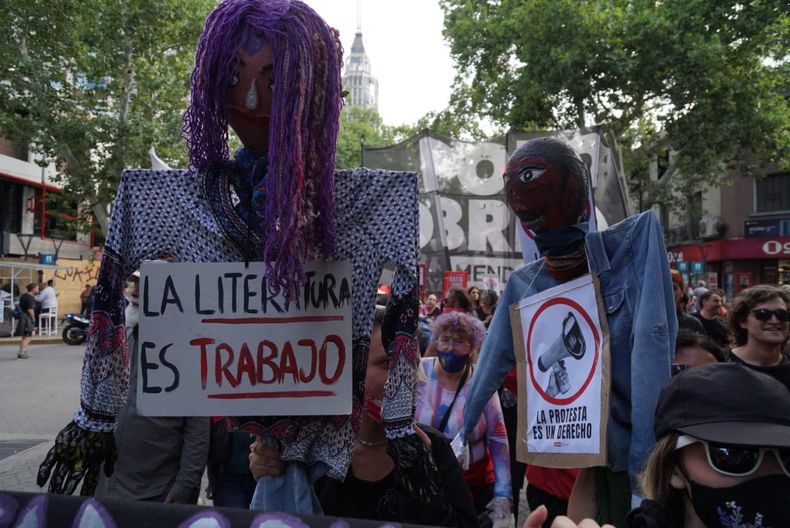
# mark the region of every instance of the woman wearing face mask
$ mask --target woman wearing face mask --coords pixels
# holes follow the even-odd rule
[[[640,479],[646,501],[627,516],[626,528],[778,528],[790,525],[790,393],[782,383],[771,377],[738,364],[718,363],[687,369],[671,379],[662,392],[658,405],[655,426],[657,444]],[[538,509],[528,518],[525,528],[537,527],[544,512]],[[559,518],[553,526],[563,528],[577,526],[566,518]],[[588,520],[578,526],[594,527]]]
[[[430,426],[421,425],[417,433],[430,449],[433,459],[424,463],[436,463],[441,483],[441,495],[421,500],[416,499],[409,489],[405,489],[397,475],[394,461],[387,452],[385,432],[381,417],[381,409],[384,387],[389,371],[388,359],[382,343],[381,328],[385,312],[384,308],[378,308],[375,314],[365,380],[365,404],[348,474],[343,482],[324,477],[314,485],[324,514],[339,517],[465,528],[477,528],[477,520],[474,509],[469,502],[469,492],[464,482],[461,471],[448,440]],[[286,467],[275,448],[257,440],[251,447],[250,468],[255,480],[263,475],[280,475]]]
[[[435,357],[423,357],[418,374],[418,395],[415,416],[416,422],[429,424],[441,431],[448,438],[453,439],[463,425],[463,411],[469,386],[474,373],[474,360],[482,342],[485,329],[480,321],[474,316],[459,312],[444,314],[435,319],[432,327],[433,339],[428,355],[435,353]],[[508,443],[503,416],[498,395],[494,394],[489,402],[474,431],[468,439],[471,456],[469,469],[463,475],[472,493],[476,510],[480,515],[488,508],[494,511],[493,518],[505,511],[509,516],[512,498]]]

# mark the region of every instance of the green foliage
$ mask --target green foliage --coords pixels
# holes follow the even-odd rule
[[[722,184],[722,177],[733,169],[748,175],[759,165],[790,165],[790,13],[784,0],[755,0],[741,3],[695,0],[439,0],[445,14],[445,34],[459,68],[454,99],[465,106],[461,114],[488,118],[503,126],[525,129],[572,128],[600,122],[612,127],[626,154],[626,168],[633,170],[655,153],[670,149],[678,153],[670,167],[672,187],[652,189],[653,199],[668,200],[673,191],[688,193],[710,184]]]
[[[4,0],[0,6],[0,100],[0,135],[20,144],[28,144],[47,159],[56,160],[67,193],[77,201],[89,203],[99,225],[106,230],[106,207],[114,196],[120,171],[125,167],[150,166],[147,151],[152,145],[164,160],[176,166],[184,166],[186,152],[179,134],[182,113],[186,107],[195,46],[205,18],[215,4],[212,0],[158,0],[154,2],[136,2],[128,0],[59,0],[23,2]]]
[[[417,133],[419,129],[405,125],[397,126],[385,125],[381,117],[376,110],[359,106],[346,106],[341,113],[341,119],[336,152],[336,168],[343,169],[361,166],[361,139],[367,147],[381,147],[388,146],[401,141]]]

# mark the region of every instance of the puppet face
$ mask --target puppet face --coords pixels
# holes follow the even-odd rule
[[[585,166],[569,146],[556,140],[539,139],[530,141],[517,150],[508,162],[505,174],[505,191],[508,204],[522,223],[525,228],[538,234],[579,222],[585,212],[587,196],[587,180]]]
[[[269,126],[272,103],[272,90],[274,78],[273,67],[273,53],[271,45],[266,44],[252,54],[243,48],[238,51],[238,63],[229,81],[231,85],[228,94],[228,122],[245,146],[251,148],[259,150],[266,150],[268,146]]]

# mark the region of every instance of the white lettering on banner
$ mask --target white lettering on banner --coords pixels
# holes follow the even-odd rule
[[[491,249],[496,252],[512,252],[511,248],[503,234],[504,230],[509,226],[510,216],[507,206],[499,200],[470,200],[468,207],[469,236],[468,247],[469,251],[487,251],[487,243],[491,244]]]
[[[421,249],[428,245],[433,237],[434,231],[434,226],[433,217],[429,208],[430,207],[421,202],[419,204],[419,247]]]
[[[521,245],[520,240],[516,240],[515,248],[511,248],[504,233],[509,226],[511,219],[511,215],[507,206],[503,201],[494,199],[482,200],[468,200],[466,226],[462,226],[463,212],[461,204],[452,198],[440,197],[448,250],[454,250],[464,245],[467,239],[468,232],[468,250],[482,252],[492,251],[508,253],[520,251]],[[420,250],[428,245],[433,238],[435,226],[429,203],[419,202],[420,225]]]
[[[246,267],[243,263],[175,263],[145,262],[141,267],[141,288],[137,403],[141,414],[149,416],[272,416],[346,414],[351,413],[351,264],[344,262],[306,263],[307,280],[302,283],[299,297],[286,306],[283,296],[270,296],[263,263],[255,262]]]
[[[521,364],[525,369],[527,415],[525,437],[528,453],[579,454],[601,454],[600,438],[607,411],[601,408],[603,384],[603,348],[604,336],[600,324],[594,286],[590,274],[521,300],[518,304],[519,317],[522,324],[526,362]]]
[[[771,256],[780,255],[778,254],[786,255],[790,255],[790,242],[783,243],[779,241],[775,240],[769,240],[763,244],[762,249],[764,253]]]
[[[500,284],[505,284],[512,273],[523,265],[523,261],[519,259],[502,258],[482,256],[464,256],[450,255],[452,269],[456,271],[464,271],[468,273],[470,283],[483,283],[487,278],[496,277]]]
[[[465,240],[464,232],[460,225],[462,218],[462,210],[461,206],[457,201],[444,197],[440,197],[442,209],[444,227],[446,232],[447,246],[448,250],[454,250],[461,246]]]

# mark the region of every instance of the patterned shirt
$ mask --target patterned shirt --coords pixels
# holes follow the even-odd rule
[[[129,387],[129,363],[124,331],[123,285],[143,261],[167,255],[175,262],[234,262],[261,253],[263,239],[247,226],[234,208],[228,171],[126,170],[121,177],[95,293],[81,382],[81,406],[74,416],[75,424],[88,431],[111,432]],[[394,263],[396,271],[391,288],[393,300],[408,299],[417,284],[418,182],[416,173],[361,169],[336,171],[335,191],[337,260],[351,260],[353,309],[352,323],[353,363],[352,415],[345,416],[237,418],[236,424],[249,432],[279,439],[283,460],[328,464],[330,477],[343,479],[348,467],[364,399],[364,380],[377,286],[384,263]],[[416,384],[414,367],[419,357],[411,337],[397,334],[388,351],[390,367],[383,412],[389,438],[397,438],[412,433]]]
[[[487,449],[493,462],[495,479],[494,496],[512,498],[509,450],[506,429],[498,395],[494,392],[475,428],[467,437],[471,457],[470,464],[480,461],[485,457]],[[420,423],[425,423],[438,428],[455,395],[455,391],[445,389],[439,382],[435,369],[435,357],[422,358],[418,374],[418,393],[415,420]],[[474,369],[461,390],[455,403],[443,434],[452,440],[463,427],[463,411],[471,380],[474,376]]]

